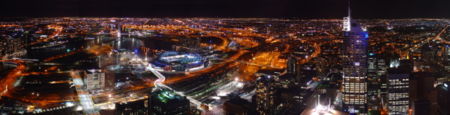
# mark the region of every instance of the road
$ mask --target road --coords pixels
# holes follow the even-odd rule
[[[279,40],[273,36],[257,33],[250,29],[228,28],[219,27],[215,28],[194,28],[186,26],[166,25],[160,25],[156,26],[148,25],[122,25],[122,29],[150,30],[157,31],[167,35],[195,37],[216,37],[222,40],[221,44],[213,46],[215,51],[221,51],[232,54],[221,62],[209,67],[195,72],[190,72],[185,75],[174,76],[167,78],[163,75],[149,66],[147,70],[153,73],[158,79],[154,81],[150,80],[141,85],[134,86],[129,89],[124,90],[124,92],[136,92],[150,88],[154,86],[170,89],[166,84],[173,84],[181,82],[220,70],[232,70],[236,69],[240,70],[239,79],[246,81],[251,81],[255,79],[253,74],[261,70],[284,70],[286,61],[282,56],[287,53],[289,53],[292,46],[288,46],[283,50],[279,51],[275,49],[281,46],[276,44],[286,41]],[[143,99],[142,97],[126,96],[120,96],[122,91],[114,93],[110,97],[116,98],[104,103],[94,103],[95,98],[106,97],[111,94],[90,94],[81,87],[80,78],[73,70],[70,75],[75,80],[71,82],[53,82],[56,83],[74,83],[75,85],[78,98],[86,113],[91,114],[97,114],[97,108],[106,105],[118,102],[135,101],[133,100]],[[23,61],[17,60],[12,61],[7,61],[15,63],[19,66],[8,73],[8,75],[1,79],[0,83],[4,85],[0,89],[0,95],[14,97],[9,93],[14,89],[13,85],[19,77],[27,75],[40,74],[49,74],[52,72],[25,72],[27,68]],[[45,59],[42,61],[51,63],[58,59],[65,58],[84,52],[98,56],[107,54],[113,50],[112,46],[105,45],[100,46],[93,46],[86,48],[81,48],[67,53],[56,55]],[[299,59],[299,64],[309,63],[311,59],[319,56],[321,52],[321,46],[326,43],[317,43],[313,41],[318,39],[312,39],[310,45],[314,48],[313,52],[305,58]],[[49,25],[48,28],[54,29],[54,32],[46,38],[43,38],[35,42],[30,45],[51,41],[64,34],[62,33],[63,27],[56,25]],[[45,98],[38,100],[22,99],[36,104],[43,108],[50,103],[58,103],[68,101],[66,100],[46,100]],[[235,50],[227,48],[231,41],[233,41],[241,45],[243,48]],[[190,101],[199,107],[202,103],[192,97],[187,96]],[[59,69],[55,66],[48,69],[50,71]],[[185,95],[179,91],[175,91],[180,95]],[[205,33],[200,35],[194,33]],[[221,88],[211,89],[214,90]]]

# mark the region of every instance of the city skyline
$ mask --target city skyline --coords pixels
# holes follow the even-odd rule
[[[303,1],[284,0],[275,2],[271,0],[255,1],[207,1],[203,0],[185,1],[172,0],[166,1],[95,1],[73,0],[63,1],[53,0],[49,1],[20,3],[15,1],[2,2],[11,6],[0,8],[0,12],[7,12],[0,17],[0,114],[26,114],[49,115],[59,114],[78,115],[446,115],[450,114],[450,19],[445,18],[448,13],[443,1],[364,1],[337,0]]]
[[[228,0],[224,1],[216,0],[198,0],[194,1],[178,0],[158,0],[154,1],[142,0],[115,1],[97,0],[93,1],[89,0],[70,0],[64,1],[54,0],[32,1],[16,1],[8,0],[0,2],[3,6],[0,10],[1,17],[70,17],[74,16],[78,17],[154,17],[158,18],[171,17],[210,17],[229,18],[238,17],[249,18],[256,17],[279,18],[301,18],[305,19],[318,18],[339,18],[346,15],[345,9],[347,5],[345,0],[321,0],[317,1],[303,0],[285,0],[281,1],[271,0],[258,1],[254,0],[246,0],[242,1],[234,0]],[[368,19],[379,18],[393,19],[398,18],[450,18],[450,16],[447,12],[450,8],[446,6],[450,1],[436,0],[429,1],[419,0],[398,0],[394,1],[386,0],[353,0],[352,4],[354,11],[354,18]]]

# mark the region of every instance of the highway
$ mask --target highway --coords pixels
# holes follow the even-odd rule
[[[289,45],[285,47],[279,44],[289,42],[269,35],[258,33],[251,29],[231,28],[220,27],[208,28],[195,28],[187,26],[173,25],[141,25],[123,24],[122,29],[132,29],[138,31],[145,31],[150,30],[173,36],[184,36],[189,38],[204,37],[215,37],[220,39],[221,43],[217,45],[211,45],[215,51],[221,51],[230,55],[219,62],[201,70],[192,72],[187,72],[183,75],[177,75],[167,78],[162,74],[156,70],[145,61],[141,65],[146,65],[145,72],[150,72],[158,78],[155,80],[144,80],[142,84],[135,84],[130,88],[118,90],[108,93],[91,94],[86,89],[82,88],[84,85],[79,74],[83,70],[67,70],[59,71],[62,67],[56,65],[48,68],[43,72],[38,71],[26,70],[28,67],[23,61],[15,60],[13,61],[9,60],[4,62],[12,62],[17,64],[17,67],[9,72],[7,76],[1,79],[0,84],[7,84],[0,88],[0,96],[15,97],[11,93],[14,89],[13,85],[19,77],[30,75],[48,75],[56,72],[69,74],[73,81],[52,81],[51,84],[74,84],[76,95],[70,95],[75,100],[67,100],[66,97],[43,97],[36,99],[29,99],[23,98],[19,99],[27,102],[31,102],[39,108],[47,108],[51,105],[57,103],[78,101],[83,110],[87,114],[98,114],[98,110],[115,103],[134,101],[147,98],[144,96],[140,96],[142,91],[155,87],[173,90],[178,94],[186,97],[196,106],[201,109],[202,104],[208,104],[201,102],[217,94],[223,95],[234,91],[245,82],[251,82],[256,79],[255,73],[261,70],[271,70],[282,71],[286,68],[286,64],[285,54],[290,52],[294,46]],[[233,70],[238,70],[236,74],[237,81],[221,81],[217,87],[209,87],[205,89],[203,87],[199,87],[198,91],[193,91],[189,93],[198,93],[198,96],[186,95],[181,91],[177,91],[167,85],[183,82],[213,73],[214,75],[227,73]],[[112,44],[92,45],[88,47],[83,47],[76,50],[51,56],[43,59],[43,62],[50,63],[55,63],[56,60],[70,58],[81,53],[86,53],[95,56],[112,55],[110,53],[120,49],[114,49]],[[303,58],[297,58],[300,65],[304,64],[319,56],[322,52],[321,45],[332,42],[320,43],[320,39],[326,38],[324,37],[314,39],[306,40],[315,51]],[[58,25],[49,25],[46,27],[54,30],[48,37],[40,39],[30,44],[49,43],[58,38],[58,36],[68,35],[61,30],[66,29]],[[237,49],[231,49],[227,46],[232,42],[238,43],[241,47]],[[98,102],[96,104],[95,100],[109,96],[108,101]],[[49,47],[43,47],[41,49],[51,48]],[[148,57],[138,57],[143,59]],[[217,76],[208,76],[212,78]]]

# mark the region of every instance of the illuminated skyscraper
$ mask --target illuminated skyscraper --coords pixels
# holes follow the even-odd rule
[[[343,50],[344,56],[343,75],[343,94],[342,98],[344,111],[352,113],[367,113],[367,67],[368,69],[367,59],[368,33],[357,23],[353,20],[351,18],[350,5],[348,11],[348,17],[344,17],[343,23],[344,39],[344,46]]]
[[[443,59],[443,63],[445,72],[447,73],[445,77],[448,79],[450,79],[450,73],[449,75],[450,71],[450,45],[445,45],[444,50],[443,57],[442,55]]]
[[[368,91],[367,95],[368,97],[368,108],[372,110],[379,110],[380,98],[379,99],[380,93],[380,84],[381,86],[380,78],[381,74],[380,76],[378,70],[379,69],[382,67],[378,66],[377,61],[382,61],[382,59],[377,58],[377,56],[373,53],[369,53],[368,62],[368,71],[367,75],[368,79],[367,84],[368,82],[368,87],[367,85]]]
[[[259,115],[269,115],[274,114],[275,108],[277,103],[275,97],[276,90],[275,83],[278,78],[276,77],[278,76],[265,75],[260,77],[259,77],[256,82],[256,90],[255,94],[256,106],[256,110]]]
[[[121,31],[121,25],[119,23],[117,26],[118,30],[117,28],[117,35],[116,35],[119,39],[121,37],[121,33],[122,29]]]
[[[409,81],[410,75],[408,71],[403,71],[400,69],[390,69],[387,76],[388,80],[388,110],[390,115],[403,115],[408,114],[409,106]]]
[[[449,84],[450,86],[450,81],[448,81],[438,86],[437,87],[437,91],[438,89],[437,94],[438,94],[437,98],[437,102],[439,105],[439,107],[442,115],[443,114],[449,115],[450,113],[450,98],[448,98],[450,95]]]
[[[297,73],[297,59],[296,61],[295,57],[291,56],[289,56],[287,63],[287,73],[292,75]]]

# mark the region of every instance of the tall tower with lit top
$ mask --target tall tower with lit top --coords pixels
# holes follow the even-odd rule
[[[343,87],[342,94],[343,110],[350,113],[354,113],[363,114],[367,113],[367,70],[368,66],[367,61],[368,33],[367,31],[363,30],[360,24],[359,24],[351,18],[350,2],[349,1],[348,12],[348,16],[343,19],[344,42],[343,51],[344,55],[343,56]]]

